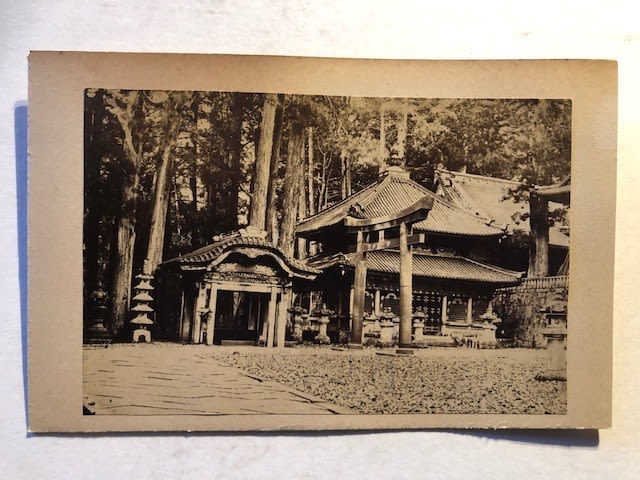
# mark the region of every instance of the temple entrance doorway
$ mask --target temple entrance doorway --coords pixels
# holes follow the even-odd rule
[[[263,293],[236,291],[226,291],[222,290],[217,292],[216,311],[214,338],[214,344],[220,345],[226,341],[243,342],[250,344],[257,344],[261,336],[266,338],[266,332],[268,305],[270,298],[269,294]]]

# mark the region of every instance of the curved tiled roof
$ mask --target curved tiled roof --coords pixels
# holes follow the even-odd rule
[[[494,221],[496,226],[503,228],[510,232],[517,230],[530,231],[529,221],[518,219],[519,214],[529,214],[529,206],[527,201],[517,201],[509,192],[519,186],[519,182],[503,179],[440,169],[437,173],[438,193],[452,203],[465,210],[470,214],[485,221]],[[549,228],[549,241],[551,245],[566,247],[569,245],[569,237],[563,231],[561,225],[554,225]],[[550,202],[549,209],[562,208],[561,204]],[[569,187],[563,186],[562,191],[568,196]],[[550,190],[553,194],[556,190]]]
[[[420,251],[415,251],[412,256],[413,262],[413,276],[418,277],[449,280],[458,280],[502,284],[516,284],[523,275],[523,272],[517,272],[481,263],[461,256],[436,254]],[[380,250],[366,253],[367,271],[394,274],[399,274],[399,252],[391,250]],[[356,253],[333,255],[329,257],[317,257],[309,260],[309,264],[321,269],[340,264],[355,267],[356,259]]]
[[[164,262],[164,265],[177,264],[183,266],[192,266],[205,265],[213,261],[228,250],[235,249],[242,247],[251,247],[263,249],[281,258],[293,271],[307,275],[310,274],[317,274],[318,271],[304,262],[285,255],[277,248],[264,238],[260,236],[244,235],[239,232],[234,232],[221,238],[220,240],[189,253]]]
[[[341,222],[349,213],[351,207],[358,204],[361,208],[359,213],[365,218],[376,218],[394,214],[412,205],[425,196],[434,199],[433,207],[426,219],[415,224],[414,229],[425,232],[472,236],[495,236],[503,234],[502,230],[456,206],[412,180],[404,172],[390,171],[375,182],[349,197],[315,215],[302,220],[297,226],[296,233],[302,236],[306,233],[313,232]]]

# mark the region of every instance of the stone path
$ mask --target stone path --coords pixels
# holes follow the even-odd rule
[[[244,372],[237,368],[223,365],[213,359],[210,350],[205,346],[166,344],[145,344],[129,345],[110,345],[109,347],[85,346],[83,352],[83,404],[90,412],[100,415],[167,415],[180,414],[203,415],[246,414],[322,414],[355,413],[348,409],[331,404],[319,398],[272,381],[262,379]]]

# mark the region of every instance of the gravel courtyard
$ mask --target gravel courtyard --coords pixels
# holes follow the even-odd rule
[[[566,381],[537,381],[534,376],[544,371],[547,353],[543,350],[520,349],[478,350],[462,348],[433,348],[416,350],[413,356],[384,355],[394,351],[374,349],[336,351],[326,347],[314,347],[308,346],[277,351],[247,347],[228,347],[211,349],[211,355],[220,362],[317,396],[329,402],[367,414],[428,413],[440,414],[467,413],[502,414],[566,414]]]
[[[477,350],[464,348],[431,348],[415,350],[415,355],[394,355],[392,349],[335,350],[330,347],[309,346],[279,349],[237,346],[184,345],[171,343],[156,343],[147,345],[119,344],[106,348],[84,347],[84,393],[93,400],[96,413],[116,414],[245,413],[348,413],[381,414],[420,413],[445,414],[463,413],[504,414],[566,414],[566,381],[535,381],[535,376],[545,370],[547,351],[526,349]]]

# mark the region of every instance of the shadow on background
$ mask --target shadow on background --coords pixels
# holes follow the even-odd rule
[[[291,437],[313,438],[313,437],[370,435],[390,433],[407,433],[408,435],[420,433],[443,433],[484,438],[488,440],[526,443],[542,445],[588,448],[597,448],[599,443],[599,433],[597,429],[558,429],[554,430],[536,429],[504,429],[500,430],[486,429],[467,430],[459,429],[424,429],[411,431],[399,430],[359,431],[326,431],[314,432],[310,431],[292,432],[193,432],[187,433],[178,431],[174,432],[128,432],[84,433],[29,433],[27,437],[36,436],[69,437],[143,437],[157,436],[167,437]]]
[[[27,277],[27,197],[28,173],[28,150],[27,146],[28,118],[27,101],[19,101],[15,103],[14,114],[14,121],[16,165],[17,228],[17,235],[19,262],[19,282],[21,327],[22,361],[25,411],[25,420],[28,424],[28,336],[27,301],[28,282]]]

